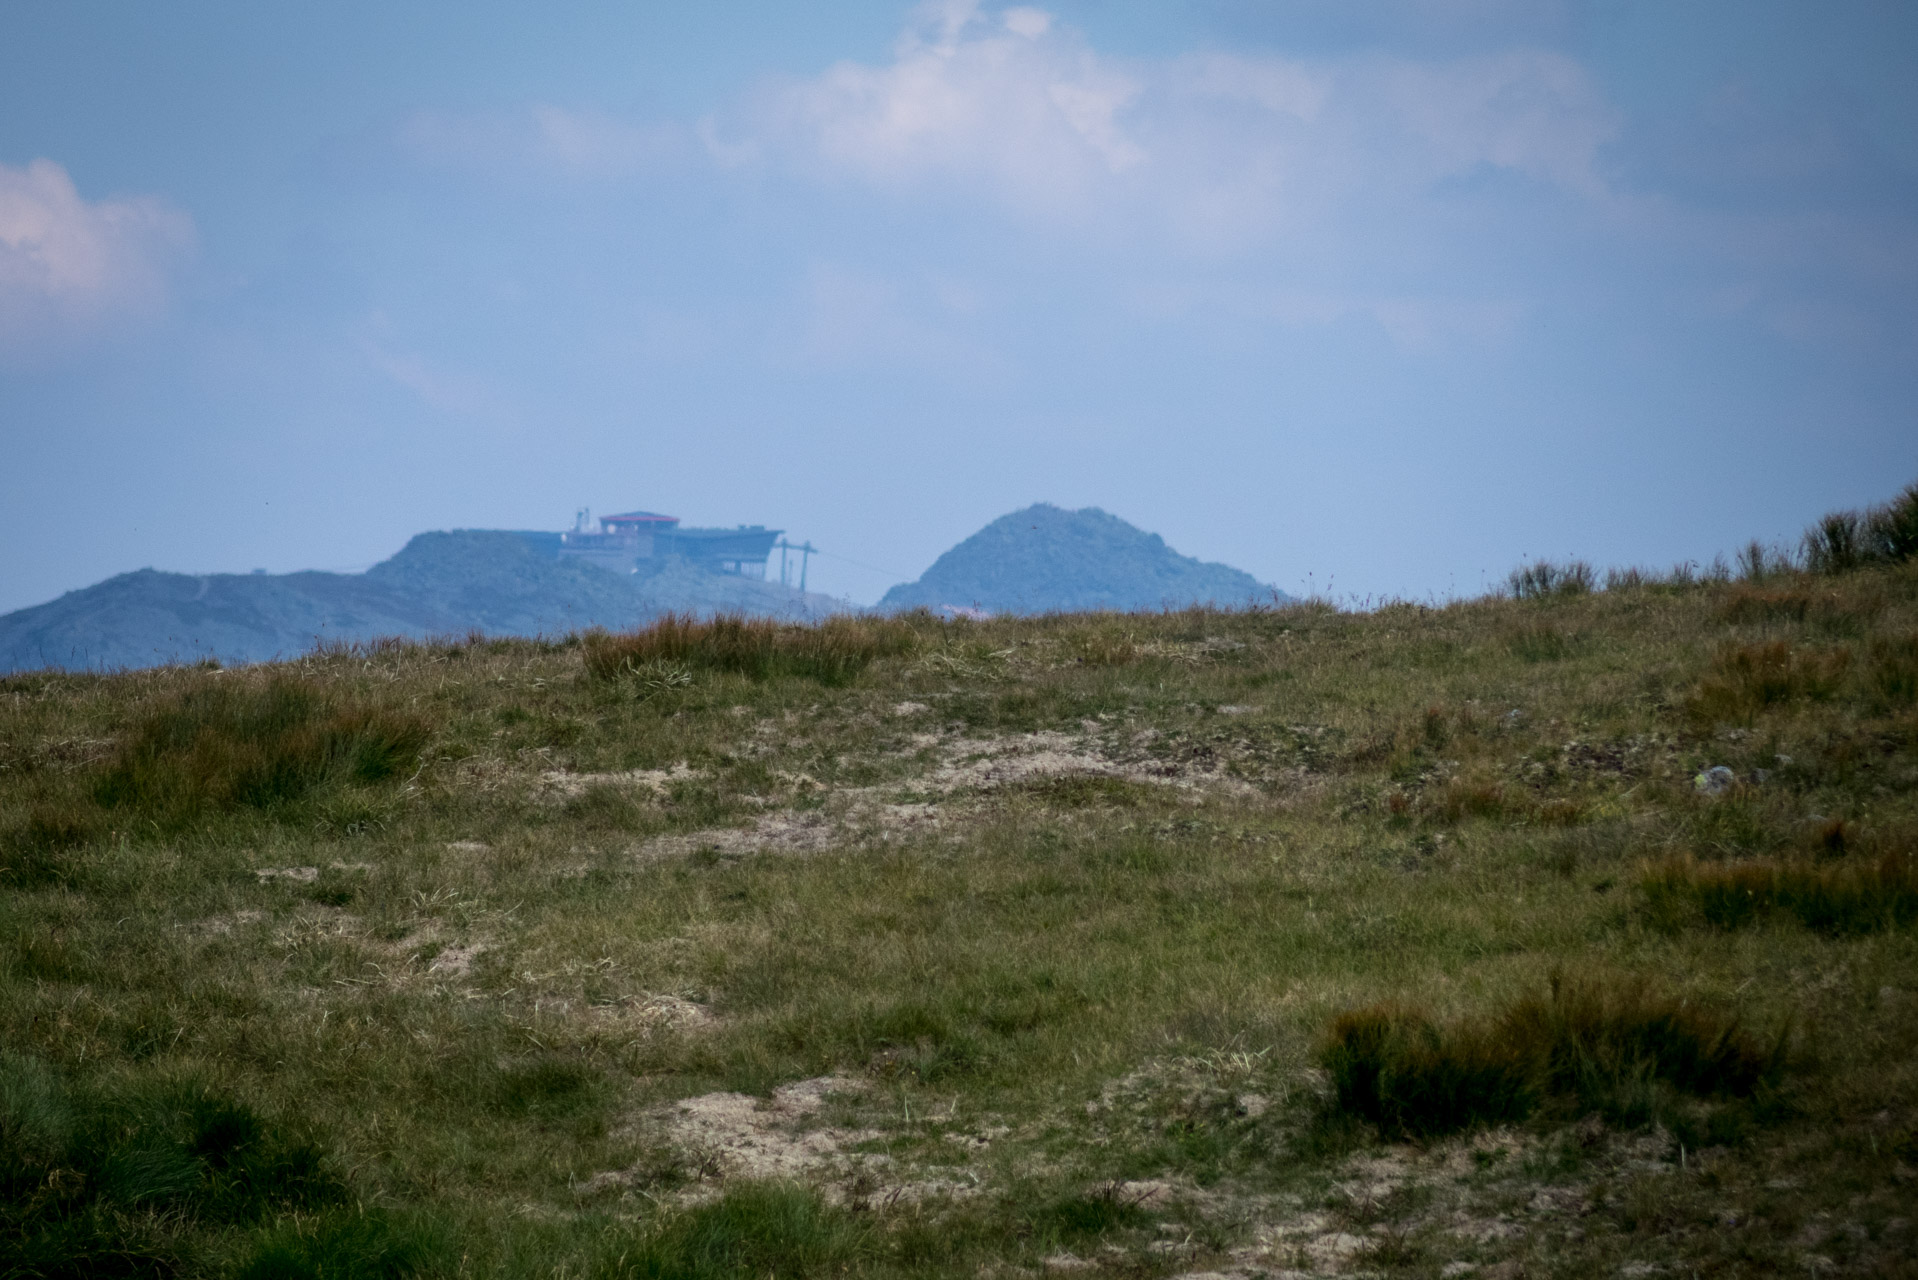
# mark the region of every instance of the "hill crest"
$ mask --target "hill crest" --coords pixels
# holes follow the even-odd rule
[[[1070,511],[1049,503],[1039,503],[996,519],[940,556],[919,580],[894,586],[878,605],[887,611],[916,607],[1013,613],[1100,610],[1131,611],[1204,604],[1232,607],[1285,601],[1285,594],[1236,568],[1181,555],[1161,538],[1095,506]]]

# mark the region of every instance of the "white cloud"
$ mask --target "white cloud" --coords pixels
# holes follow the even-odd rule
[[[193,243],[193,224],[188,216],[155,197],[112,198],[90,203],[81,197],[63,166],[38,158],[22,169],[0,164],[0,360],[32,360],[52,355],[125,320],[151,314],[165,304],[169,269]]]
[[[841,62],[815,78],[784,83],[764,94],[729,128],[708,131],[709,144],[731,164],[771,159],[820,177],[850,177],[894,190],[983,195],[1020,212],[1074,224],[1093,222],[1170,230],[1194,247],[1230,250],[1338,214],[1342,207],[1422,196],[1438,182],[1482,171],[1506,171],[1579,198],[1605,196],[1599,151],[1617,130],[1617,117],[1582,66],[1561,55],[1532,49],[1440,63],[1373,57],[1318,61],[1215,53],[1151,61],[1105,57],[1038,9],[1014,8],[991,14],[961,0],[924,10],[884,65]]]
[[[1147,158],[1121,121],[1142,87],[1119,66],[1099,58],[1039,10],[1013,9],[988,22],[971,4],[957,3],[930,10],[900,41],[893,62],[877,67],[848,62],[837,64],[816,79],[784,83],[762,98],[743,123],[746,136],[805,168],[819,166],[889,185],[985,178],[997,194],[1023,207],[1056,212],[1087,197],[1103,177],[1136,168]]]

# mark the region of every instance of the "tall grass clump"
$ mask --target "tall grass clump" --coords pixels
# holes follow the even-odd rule
[[[1508,591],[1520,600],[1590,595],[1596,584],[1596,576],[1591,566],[1583,561],[1573,561],[1562,565],[1540,560],[1512,571],[1507,580]]]
[[[1763,859],[1732,863],[1703,863],[1686,856],[1646,868],[1639,879],[1651,918],[1672,927],[1696,920],[1719,929],[1735,929],[1777,917],[1793,918],[1812,931],[1831,935],[1856,934],[1918,923],[1918,863],[1909,852],[1887,852],[1874,861],[1853,860],[1823,863],[1786,859]]]
[[[1904,563],[1918,554],[1918,483],[1914,483],[1889,502],[1863,510],[1847,510],[1828,513],[1806,531],[1803,540],[1805,564],[1813,573],[1837,574],[1876,564]]]
[[[171,698],[140,721],[96,784],[94,798],[108,809],[129,809],[167,825],[188,824],[208,814],[243,808],[268,809],[303,800],[335,787],[381,783],[414,768],[432,729],[420,716],[372,705],[298,678],[276,675],[261,683],[214,683],[197,687]]]
[[[736,615],[718,615],[708,619],[669,613],[644,629],[623,633],[592,633],[585,638],[584,659],[588,673],[599,679],[614,680],[672,668],[737,673],[759,681],[785,676],[809,678],[828,685],[846,684],[879,658],[910,653],[917,645],[917,632],[901,620],[843,616],[810,626]]]
[[[154,1085],[124,1095],[71,1084],[40,1058],[0,1053],[0,1261],[0,1274],[11,1276],[166,1275],[181,1270],[206,1233],[263,1223],[289,1214],[314,1212],[344,1201],[347,1190],[316,1145],[232,1098],[194,1084]]]
[[[1634,986],[1611,991],[1595,983],[1554,983],[1550,996],[1523,998],[1492,1019],[1470,1019],[1444,1027],[1416,1009],[1388,1004],[1347,1011],[1334,1020],[1318,1058],[1331,1081],[1338,1110],[1376,1125],[1386,1137],[1432,1138],[1480,1125],[1518,1122],[1542,1110],[1569,1114],[1596,1109],[1616,1119],[1644,1121],[1657,1106],[1646,1097],[1662,1089],[1703,1097],[1747,1097],[1774,1071],[1780,1052],[1763,1048],[1735,1023]]]
[[[1813,649],[1777,642],[1723,645],[1714,655],[1711,667],[1684,705],[1689,718],[1699,726],[1746,721],[1760,713],[1797,700],[1827,700],[1840,690],[1851,665],[1851,651],[1845,648]]]
[[[1534,1084],[1521,1059],[1476,1026],[1443,1030],[1424,1013],[1399,1005],[1380,1005],[1344,1012],[1334,1020],[1318,1060],[1332,1082],[1337,1108],[1374,1124],[1388,1137],[1429,1137],[1454,1132],[1476,1125],[1515,1122],[1529,1115],[1538,1103]]]
[[[1800,567],[1788,550],[1774,547],[1769,547],[1754,538],[1738,552],[1736,574],[1739,581],[1750,584],[1758,584],[1795,575]]]

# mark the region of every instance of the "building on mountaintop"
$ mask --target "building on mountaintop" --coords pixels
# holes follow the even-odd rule
[[[642,563],[675,556],[711,572],[764,579],[767,559],[784,531],[757,525],[730,529],[681,527],[678,517],[645,511],[635,511],[593,519],[587,509],[579,510],[574,529],[561,535],[559,554],[620,572],[638,572]]]

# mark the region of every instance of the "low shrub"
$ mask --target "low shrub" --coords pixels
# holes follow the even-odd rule
[[[724,671],[764,680],[782,676],[806,677],[832,686],[847,683],[878,658],[909,653],[917,644],[917,634],[909,624],[895,619],[837,617],[812,626],[734,615],[720,615],[707,619],[669,613],[644,629],[623,633],[594,632],[584,639],[584,659],[588,672],[598,679],[658,678],[657,672],[670,669]]]
[[[272,809],[342,786],[378,784],[414,768],[432,729],[418,716],[364,703],[302,680],[276,675],[261,683],[213,683],[191,689],[162,704],[137,725],[95,787],[95,797],[102,806],[133,810],[164,825],[181,826],[211,813],[243,808]]]
[[[1647,868],[1640,877],[1640,887],[1652,918],[1673,927],[1696,919],[1716,928],[1735,929],[1780,915],[1795,918],[1807,928],[1825,934],[1853,934],[1908,925],[1918,920],[1918,863],[1909,852],[1887,852],[1871,863],[1853,859],[1816,863],[1790,859],[1757,859],[1733,863],[1703,863],[1686,856]]]
[[[1549,997],[1521,999],[1493,1019],[1468,1020],[1443,1028],[1421,1011],[1398,1005],[1379,1005],[1343,1013],[1334,1021],[1318,1058],[1332,1082],[1336,1109],[1376,1125],[1388,1137],[1432,1138],[1479,1125],[1517,1122],[1543,1109],[1568,1114],[1596,1110],[1618,1119],[1643,1122],[1657,1110],[1644,1099],[1648,1091],[1673,1090],[1701,1097],[1748,1097],[1777,1070],[1783,1047],[1767,1052],[1735,1023],[1634,986],[1612,991],[1596,984],[1555,983]]]

